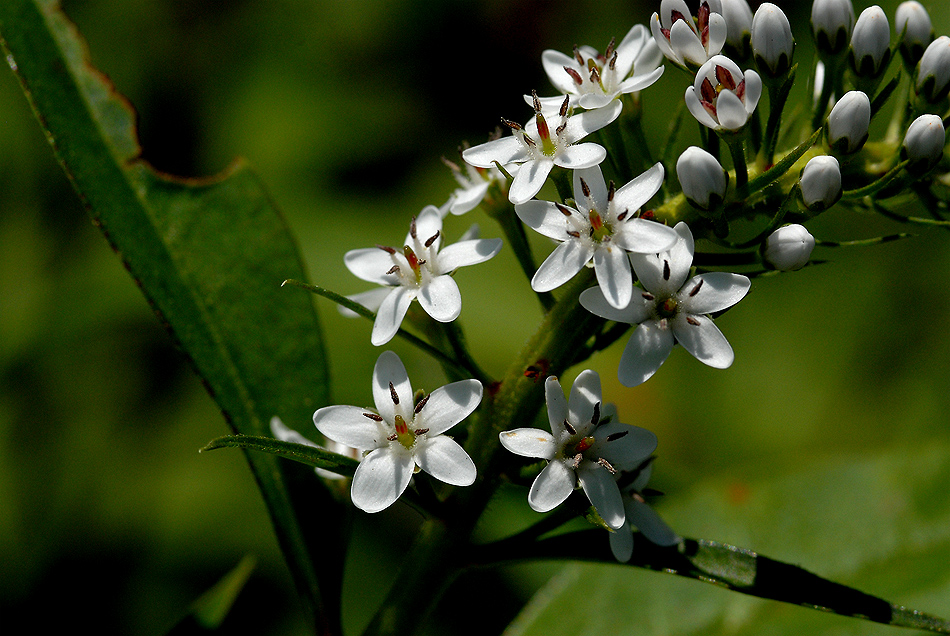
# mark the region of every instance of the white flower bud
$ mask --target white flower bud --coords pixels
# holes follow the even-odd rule
[[[807,264],[815,244],[815,238],[800,224],[789,224],[775,230],[767,239],[763,256],[766,264],[779,271],[792,271],[799,270]]]
[[[727,52],[727,57],[741,61],[747,59],[751,50],[751,38],[753,14],[747,0],[722,0],[722,15],[725,21],[727,30],[726,41]]]
[[[929,15],[924,7],[915,0],[907,0],[898,6],[895,15],[895,32],[901,40],[900,50],[906,64],[912,69],[919,61],[925,49],[934,40],[934,30]]]
[[[779,7],[771,3],[765,2],[757,9],[753,18],[751,42],[756,66],[761,73],[774,78],[786,75],[790,67],[795,44],[787,17]]]
[[[696,146],[690,146],[678,158],[676,166],[676,172],[684,195],[690,203],[701,210],[708,211],[714,208],[724,200],[727,187],[727,174],[715,157],[703,149]]]
[[[812,30],[820,53],[830,55],[835,55],[844,51],[848,46],[855,21],[854,11],[851,0],[814,0],[811,13]]]
[[[850,57],[853,69],[860,77],[871,78],[877,77],[883,70],[890,58],[890,30],[886,16],[881,7],[874,5],[863,10],[857,20],[854,27],[851,40],[851,53]]]
[[[843,95],[833,107],[827,119],[826,130],[829,145],[833,151],[844,154],[848,154],[856,152],[862,148],[868,137],[871,113],[871,107],[869,98],[863,91],[849,91]]]
[[[803,202],[807,209],[817,212],[823,211],[836,203],[842,195],[842,179],[838,160],[831,156],[823,155],[815,157],[808,161],[800,176],[800,184]]]
[[[924,52],[916,69],[915,92],[931,103],[939,101],[946,96],[950,87],[950,36],[941,36],[930,44]]]
[[[910,173],[922,173],[928,171],[936,165],[942,158],[946,139],[946,132],[942,120],[939,116],[931,114],[923,114],[913,121],[908,128],[902,145],[901,156],[910,160],[907,168]]]

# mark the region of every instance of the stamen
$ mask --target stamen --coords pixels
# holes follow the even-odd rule
[[[629,210],[625,209],[623,212],[618,215],[617,220],[621,222],[627,217]]]
[[[585,64],[583,58],[580,53],[578,47],[575,43],[573,50],[574,56],[578,63],[583,67]]]
[[[655,300],[655,296],[649,293],[645,292],[644,291],[641,295],[645,300],[651,301]]]
[[[577,433],[576,429],[572,426],[568,420],[565,420],[563,424],[571,436],[576,435]]]
[[[389,269],[386,273],[386,275],[398,274],[401,271],[398,265],[393,265],[393,267]]]
[[[744,102],[745,100],[745,94],[746,84],[744,78],[737,86],[734,92],[739,99]]]
[[[715,74],[718,83],[729,90],[735,90],[737,85],[731,73],[724,67],[720,65],[716,65]]]
[[[708,77],[703,79],[700,88],[701,96],[704,101],[710,104],[712,104],[716,98],[717,94]]]
[[[565,216],[570,217],[572,214],[571,210],[567,207],[559,203],[555,203],[556,208]]]
[[[601,403],[597,402],[594,406],[593,413],[591,420],[591,424],[597,425],[600,419]]]
[[[598,458],[597,463],[603,467],[612,475],[617,474],[617,470],[604,458]]]
[[[539,99],[535,90],[532,90],[533,107],[536,113],[540,113],[541,109],[541,104]]]
[[[509,120],[503,117],[502,116],[501,122],[505,125],[516,131],[522,131],[522,126],[518,123],[514,121]]]
[[[672,20],[671,25],[676,23],[676,21],[681,20],[685,21],[688,23],[690,22],[682,13],[676,10],[672,10],[671,15]]]
[[[574,238],[580,238],[580,236],[579,232],[575,231],[567,231],[566,233],[570,236]]]
[[[461,172],[461,168],[455,163],[449,160],[443,155],[440,160],[455,173]]]
[[[376,247],[392,255],[393,255],[397,252],[394,248],[377,244]]]
[[[567,123],[568,122],[565,122],[556,128],[555,132],[555,136],[559,137],[564,131],[566,129]]]
[[[616,38],[612,37],[605,51],[604,56],[605,59],[609,59],[615,54]]]
[[[440,230],[438,230],[435,234],[428,239],[427,240],[424,244],[425,247],[428,248],[439,238],[440,234]]]
[[[526,133],[523,133],[523,139],[526,143],[528,145],[534,147],[537,145],[535,141]]]
[[[700,278],[700,280],[698,284],[689,292],[689,297],[694,297],[700,290],[703,285],[704,281],[704,279]]]
[[[627,435],[628,435],[629,431],[619,431],[619,432],[611,434],[607,436],[606,441],[609,442],[615,441],[622,438]]]
[[[362,414],[365,417],[376,422],[382,422],[383,418],[377,414],[373,413],[366,412]]]
[[[570,97],[566,95],[560,107],[559,112],[559,116],[566,117],[567,115],[570,103]]]
[[[416,429],[412,432],[417,436],[422,435],[428,433],[430,429],[428,428],[422,428],[420,429]]]
[[[697,12],[697,25],[699,30],[702,31],[707,30],[709,17],[711,11],[708,3],[704,0],[701,4]]]
[[[583,459],[583,457],[582,453],[578,453],[573,457],[572,468],[576,470],[579,466]]]
[[[699,321],[694,318],[690,316],[686,316],[686,320],[690,325],[695,326],[700,326],[701,324]]]
[[[618,57],[618,52],[615,51],[613,55],[610,59],[609,65],[608,65],[610,70],[614,72],[616,64]]]
[[[398,439],[398,435],[395,433],[394,433],[386,438],[389,441],[395,441]]]
[[[580,178],[580,182],[584,196],[589,198],[591,196],[591,192],[589,187],[585,180],[582,178]]]
[[[608,203],[612,202],[615,194],[615,184],[613,180],[610,180],[608,186],[608,192],[607,199]]]
[[[591,82],[597,84],[602,85],[601,79],[599,71],[597,67],[592,67],[590,72],[590,76]]]
[[[577,85],[580,86],[583,84],[583,79],[581,75],[574,69],[565,65],[563,68]]]
[[[410,235],[414,240],[417,238],[416,217],[414,216],[413,215],[412,220],[410,226]]]
[[[414,409],[414,413],[417,414],[421,411],[428,401],[431,394],[428,394],[423,397],[416,405]]]
[[[664,260],[664,265],[663,276],[664,280],[668,281],[669,280],[671,275],[671,271],[670,266],[668,260]]]
[[[389,382],[389,386],[392,402],[397,406],[400,402],[398,395],[392,382]]]

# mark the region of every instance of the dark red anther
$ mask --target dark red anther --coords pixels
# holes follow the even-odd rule
[[[608,184],[608,192],[607,199],[608,203],[612,202],[615,194],[615,184],[613,180],[610,180]]]
[[[575,231],[567,231],[566,234],[574,238],[580,238],[580,236],[579,232]]]
[[[626,431],[621,431],[611,434],[607,436],[606,441],[609,442],[615,441],[622,438],[626,436],[630,432],[625,430]]]
[[[596,426],[600,421],[601,403],[597,402],[594,406],[591,422],[593,424]]]
[[[746,85],[744,78],[738,85],[735,90],[735,94],[744,104],[744,100]]]
[[[592,83],[601,84],[601,80],[600,75],[598,68],[595,66],[590,69],[590,79]]]
[[[417,237],[416,222],[416,218],[417,217],[413,216],[411,221],[410,228],[410,236],[414,239],[418,238]]]
[[[583,79],[581,75],[574,69],[564,65],[564,69],[569,75],[575,83],[576,85],[581,86],[583,83]]]
[[[710,11],[709,4],[704,0],[700,5],[697,14],[697,26],[699,31],[708,31],[708,26]]]
[[[390,275],[397,274],[401,271],[398,265],[393,265],[386,273],[386,275]]]
[[[399,404],[399,398],[394,386],[392,382],[389,382],[389,387],[392,400],[395,406]]]
[[[573,48],[573,54],[579,65],[584,66],[585,64],[584,60],[580,53],[577,45],[575,44]]]
[[[671,23],[671,27],[676,21],[681,20],[685,21],[689,24],[689,21],[683,14],[676,10],[673,10],[671,13],[672,22]]]
[[[588,185],[585,180],[581,176],[580,181],[582,191],[584,196],[589,198],[591,195],[591,191]]]
[[[432,394],[427,394],[417,403],[414,409],[414,413],[417,414],[421,411],[428,401],[431,395]]]
[[[700,31],[700,35],[701,43],[704,49],[708,47],[709,39],[709,30],[708,26]]]
[[[616,46],[616,38],[612,37],[603,55],[604,60],[610,59],[614,55]]]
[[[617,216],[617,221],[620,222],[624,221],[627,216],[628,216],[629,211],[630,210],[626,209],[624,211]]]
[[[541,113],[541,106],[540,101],[535,90],[532,90],[533,107],[536,113]]]
[[[572,211],[567,207],[559,203],[555,203],[556,208],[565,216],[569,217],[572,215]]]
[[[567,94],[560,107],[559,112],[559,116],[563,118],[567,116],[570,104],[570,98]]]
[[[700,90],[702,101],[709,105],[713,104],[717,96],[715,88],[711,83],[708,78],[704,78],[700,86]]]
[[[690,316],[686,316],[686,320],[690,325],[695,326],[700,326],[701,324],[698,320]]]
[[[392,255],[396,253],[396,251],[394,248],[377,244],[376,247]]]
[[[703,285],[704,281],[704,279],[700,278],[699,282],[689,293],[689,297],[693,297],[699,292]]]
[[[440,235],[440,231],[437,231],[435,234],[425,241],[424,246],[427,248],[431,247],[432,244],[438,239]]]
[[[383,418],[377,414],[373,413],[365,412],[363,416],[376,422],[382,422]]]
[[[736,83],[731,73],[724,67],[720,65],[716,65],[715,71],[715,75],[718,83],[723,87],[734,91],[736,88]]]
[[[644,299],[648,301],[652,301],[655,300],[655,296],[647,292],[643,292],[641,295]]]
[[[664,280],[668,281],[671,276],[671,269],[668,260],[664,260],[663,275]]]
[[[618,58],[618,53],[615,51],[613,55],[610,59],[609,65],[608,66],[611,71],[615,70],[616,63]]]
[[[521,131],[522,127],[519,123],[512,121],[502,117],[501,122],[515,131]]]
[[[576,430],[567,419],[563,423],[563,424],[565,428],[571,436],[578,434]]]
[[[564,122],[556,128],[555,132],[555,136],[558,137],[565,131],[567,126],[567,122]]]
[[[414,435],[419,436],[428,433],[430,429],[428,428],[419,428],[421,429],[416,429],[413,431]]]

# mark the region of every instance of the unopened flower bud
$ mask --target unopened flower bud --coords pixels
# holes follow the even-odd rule
[[[751,38],[753,14],[747,0],[722,0],[722,15],[725,21],[727,30],[726,41],[723,52],[729,57],[740,63],[748,58],[751,52]]]
[[[895,15],[895,31],[900,39],[900,51],[905,63],[910,69],[914,68],[921,58],[925,49],[934,40],[934,30],[929,15],[924,7],[915,0],[907,0],[898,6]]]
[[[862,148],[868,137],[871,113],[870,99],[863,91],[849,91],[842,96],[832,109],[827,119],[826,130],[829,145],[833,151],[844,154],[850,154],[856,152]]]
[[[771,78],[782,77],[786,75],[790,67],[795,44],[787,17],[779,7],[771,3],[765,2],[756,10],[752,23],[752,31],[751,42],[756,66],[760,72]]]
[[[832,206],[842,197],[842,179],[838,160],[831,156],[824,155],[812,158],[806,165],[800,176],[800,187],[804,205],[811,211],[820,212]]]
[[[680,156],[677,161],[676,168],[677,176],[684,195],[692,205],[704,211],[708,211],[716,207],[724,200],[727,186],[727,174],[715,157],[703,149],[696,146],[690,146]]]
[[[946,97],[950,88],[950,36],[940,36],[929,45],[924,52],[917,67],[916,73],[915,86],[916,93],[930,103],[935,103]]]
[[[815,238],[800,224],[790,224],[779,228],[772,233],[766,241],[763,256],[765,263],[769,266],[780,271],[792,271],[799,270],[807,264],[815,244]]]
[[[836,55],[844,51],[849,44],[855,21],[854,11],[851,0],[814,0],[811,13],[812,30],[820,53],[826,55]]]
[[[939,116],[931,114],[925,114],[920,116],[911,123],[905,135],[901,150],[901,157],[911,160],[906,169],[911,173],[920,174],[928,171],[936,165],[942,158],[946,139],[946,132],[942,120]]]
[[[874,5],[863,10],[856,21],[851,38],[851,51],[850,58],[852,67],[857,75],[864,78],[876,78],[882,73],[890,58],[890,30],[886,16],[881,7]]]

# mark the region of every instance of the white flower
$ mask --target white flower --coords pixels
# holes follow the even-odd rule
[[[457,285],[450,274],[459,267],[483,262],[493,257],[502,247],[501,239],[464,240],[448,246],[440,251],[441,241],[442,219],[438,208],[428,205],[412,222],[402,250],[383,246],[348,251],[344,258],[346,267],[355,275],[364,280],[382,285],[387,287],[354,296],[353,300],[371,309],[379,302],[371,338],[372,344],[379,346],[391,340],[399,328],[412,300],[418,299],[423,309],[434,319],[441,322],[450,322],[457,318],[461,310],[461,296]]]
[[[561,243],[542,264],[531,281],[532,288],[539,292],[550,291],[565,283],[593,259],[596,276],[610,303],[619,308],[631,302],[633,280],[627,252],[653,253],[669,249],[678,238],[671,228],[656,222],[638,218],[636,211],[657,192],[665,177],[662,164],[657,164],[618,190],[606,185],[599,166],[574,171],[574,187],[576,210],[561,204],[537,200],[517,205],[515,210],[519,218],[529,227]]]
[[[323,447],[294,430],[286,426],[279,417],[273,416],[270,422],[270,428],[273,435],[278,440],[300,444],[335,453],[355,459],[359,459],[361,455],[360,449],[355,448],[330,440]],[[325,469],[315,468],[315,472],[324,479],[339,480],[346,478],[342,475]]]
[[[788,224],[773,231],[766,241],[763,257],[766,263],[773,268],[780,271],[792,271],[799,270],[807,264],[815,244],[815,238],[801,224]]]
[[[844,51],[849,44],[855,21],[854,10],[851,0],[814,0],[811,12],[812,29],[819,51],[826,55],[836,55]]]
[[[934,31],[931,20],[927,11],[917,0],[907,0],[899,5],[896,10],[894,29],[901,42],[900,46],[902,55],[910,68],[914,68],[921,57],[925,49],[934,40]]]
[[[727,24],[726,51],[730,46],[732,50],[729,56],[735,55],[736,59],[743,60],[747,59],[751,48],[751,37],[753,14],[747,0],[722,0],[721,14]]]
[[[680,156],[677,161],[676,168],[677,176],[684,195],[690,203],[701,210],[709,211],[719,205],[724,200],[727,187],[728,175],[714,156],[703,149],[696,146],[690,146]]]
[[[614,476],[617,472],[635,467],[652,454],[656,447],[656,436],[645,429],[603,419],[601,415],[601,388],[599,375],[591,370],[585,370],[577,376],[567,401],[556,377],[550,376],[545,380],[545,395],[551,433],[535,428],[521,428],[500,433],[499,440],[507,450],[520,456],[544,459],[549,462],[532,484],[527,501],[534,511],[547,512],[565,501],[579,483],[597,512],[612,529],[621,528],[625,521],[624,506]]]
[[[639,91],[651,85],[662,75],[664,68],[660,66],[663,56],[645,26],[637,24],[633,26],[618,46],[612,40],[603,54],[588,46],[575,47],[573,57],[554,50],[545,50],[542,54],[542,65],[552,84],[563,94],[571,96],[571,101],[588,110],[603,107],[620,95]],[[544,98],[541,103],[545,108],[558,107],[562,98]]]
[[[850,154],[856,152],[862,148],[868,137],[871,114],[870,98],[863,91],[848,91],[835,104],[828,116],[827,123],[827,133],[828,143],[832,150],[844,154]]]
[[[509,201],[515,204],[523,203],[534,197],[543,185],[552,168],[556,165],[568,169],[589,168],[602,162],[606,157],[606,149],[595,143],[575,143],[589,134],[606,126],[618,117],[622,108],[621,102],[616,100],[604,107],[574,115],[570,113],[569,97],[565,97],[560,109],[554,117],[558,123],[552,130],[537,98],[534,99],[535,117],[523,127],[514,122],[503,120],[513,130],[513,134],[463,151],[463,159],[474,166],[488,168],[496,162],[502,165],[522,164],[509,187]]]
[[[790,67],[795,45],[788,20],[783,11],[776,5],[766,2],[761,5],[756,11],[752,22],[752,30],[751,43],[753,49],[755,62],[758,69],[774,78],[786,75]]]
[[[506,178],[496,166],[485,168],[476,167],[464,162],[464,169],[454,162],[443,158],[443,162],[450,168],[459,186],[451,195],[443,213],[450,212],[455,215],[461,215],[477,207],[485,197],[492,183],[506,183]]]
[[[917,67],[915,77],[915,89],[917,94],[923,96],[929,103],[935,103],[946,97],[950,88],[950,36],[940,36],[929,45],[924,52]]]
[[[832,206],[842,197],[842,179],[838,160],[831,156],[823,155],[814,157],[808,161],[800,176],[800,184],[803,202],[807,209],[814,211],[822,211]]]
[[[695,69],[720,52],[727,36],[726,20],[721,15],[721,0],[702,0],[694,20],[684,0],[661,0],[660,12],[653,14],[650,23],[652,34],[661,51],[669,60],[682,67]]]
[[[716,130],[737,131],[744,127],[755,108],[761,95],[762,84],[759,76],[754,70],[748,70],[743,74],[736,64],[724,56],[716,55],[708,60],[697,72],[693,85],[686,89],[685,100],[690,111],[701,124]]]
[[[437,389],[414,405],[412,388],[404,366],[396,353],[385,351],[377,360],[373,375],[373,394],[376,410],[350,406],[333,406],[321,408],[314,413],[314,423],[321,434],[341,444],[368,450],[357,468],[352,482],[351,495],[354,505],[367,512],[378,512],[392,505],[404,492],[417,466],[436,479],[452,485],[463,486],[473,484],[477,467],[458,443],[443,433],[470,415],[482,400],[482,384],[474,379],[455,382]]]
[[[672,546],[681,542],[682,538],[675,533],[643,499],[641,493],[649,481],[652,471],[652,462],[648,462],[640,468],[635,480],[622,491],[626,518],[628,526],[611,533],[609,539],[612,553],[619,562],[624,563],[630,560],[634,548],[633,535],[630,526],[636,527],[650,542],[660,546]]]
[[[853,69],[860,77],[875,78],[884,70],[890,57],[890,30],[885,13],[879,6],[875,5],[863,10],[856,21],[851,38],[851,60]]]
[[[630,258],[643,290],[625,309],[616,309],[609,304],[599,288],[586,289],[580,296],[581,305],[593,313],[609,320],[638,325],[622,355],[618,371],[619,381],[629,388],[643,383],[655,373],[671,352],[675,340],[700,361],[714,368],[728,368],[734,360],[734,353],[728,342],[707,314],[720,311],[733,305],[743,298],[750,288],[750,279],[741,275],[719,272],[701,274],[686,280],[690,270],[694,249],[693,237],[687,225],[681,221],[674,227],[680,238],[668,252],[648,255],[631,254]]]
[[[910,160],[907,170],[914,173],[923,173],[934,167],[942,159],[946,140],[946,132],[942,120],[939,116],[931,114],[925,114],[916,118],[909,126],[902,144],[901,154]]]

